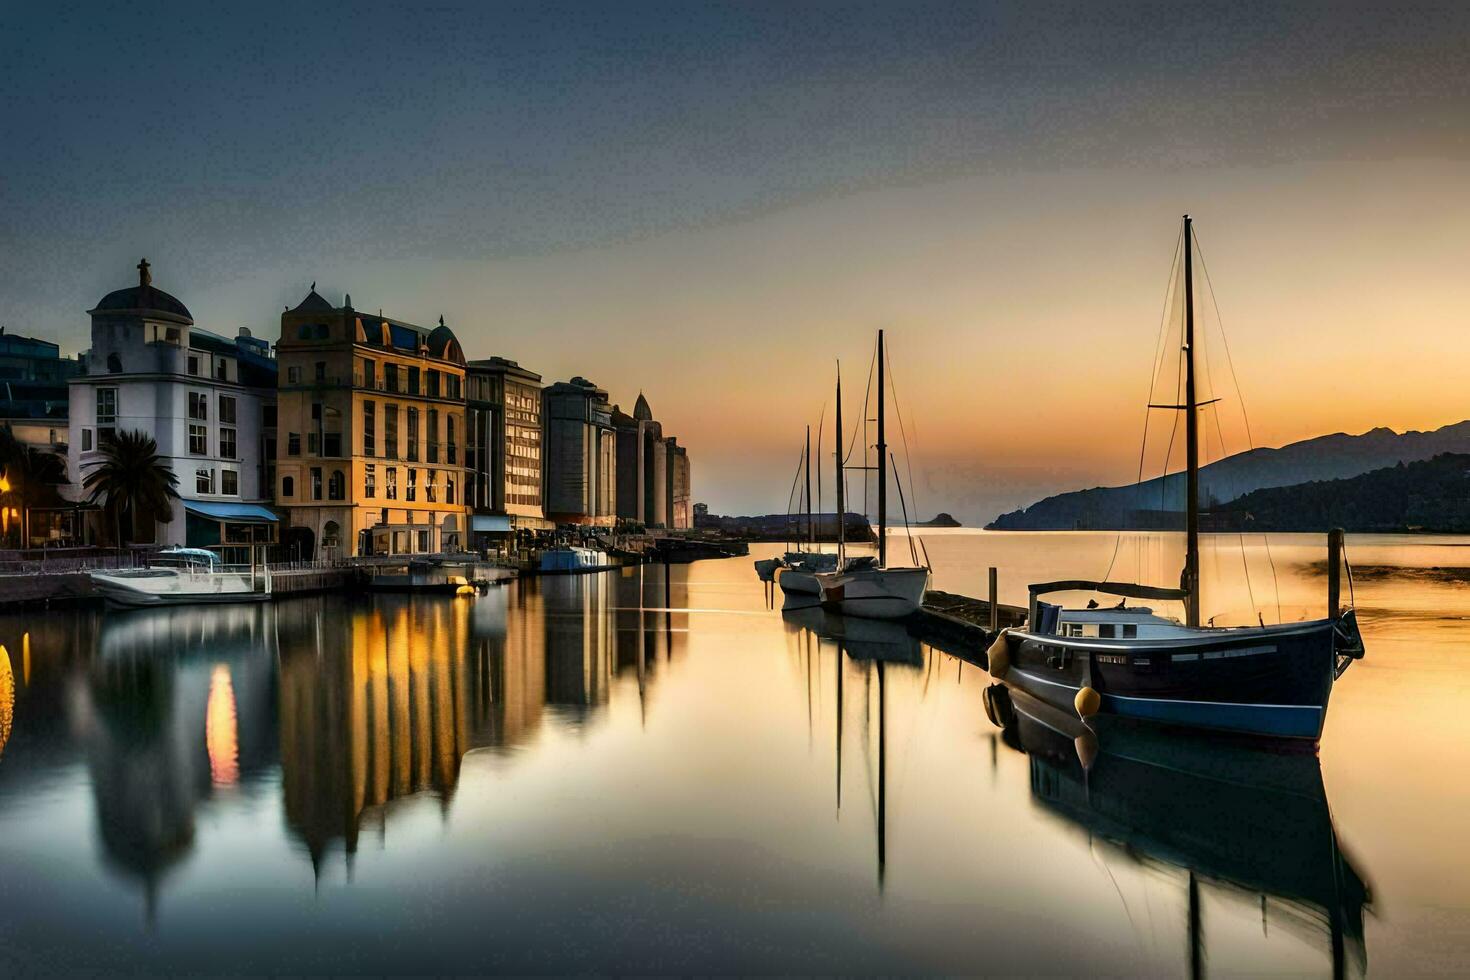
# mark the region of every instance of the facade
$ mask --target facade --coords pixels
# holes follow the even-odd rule
[[[313,289],[299,306],[282,314],[278,351],[280,452],[275,486],[277,506],[289,514],[288,542],[301,555],[348,557],[375,554],[420,554],[460,550],[465,544],[465,468],[462,450],[465,427],[465,360],[458,341],[442,320],[434,330],[353,309],[349,295],[341,308],[334,307]]]
[[[543,433],[541,376],[505,358],[494,357],[468,362],[466,378],[466,419],[465,428],[466,504],[470,512],[471,543],[479,547],[492,538],[502,538],[517,529],[550,527],[543,510]]]
[[[118,431],[139,431],[155,439],[159,453],[179,478],[171,522],[132,528],[132,542],[199,547],[234,546],[248,558],[249,544],[275,541],[276,517],[269,509],[276,406],[276,363],[244,332],[232,340],[194,326],[191,314],[181,301],[153,286],[147,260],[139,263],[139,286],[109,292],[91,311],[92,347],[83,357],[84,373],[69,380],[68,475],[72,483],[66,495],[79,502],[87,500],[83,479],[103,458],[102,449]],[[93,511],[86,540],[110,540],[114,531]]]
[[[617,432],[618,518],[653,528],[686,529],[692,527],[691,495],[692,489],[687,451],[672,437],[665,437],[662,425],[654,419],[646,397],[640,393],[631,417],[615,409],[612,417]]]
[[[82,372],[80,359],[60,357],[58,345],[40,339],[7,334],[0,326],[0,425],[8,427],[16,438],[28,447],[65,456],[67,450],[69,401],[68,380]]]
[[[616,437],[606,391],[584,378],[575,377],[569,382],[558,382],[543,391],[545,511],[547,519],[555,522],[613,526],[617,520],[616,497]]]

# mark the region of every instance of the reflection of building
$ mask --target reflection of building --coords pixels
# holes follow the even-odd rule
[[[558,382],[543,391],[543,405],[545,436],[545,506],[547,518],[560,523],[574,523],[610,526],[616,522],[616,441],[606,392],[584,378],[576,377],[569,382]]]
[[[575,709],[578,715],[607,702],[615,652],[615,620],[611,612],[611,586],[607,575],[564,576],[545,579],[540,584],[548,605],[556,611],[547,621],[545,639],[546,699],[548,703]]]
[[[460,454],[464,429],[465,360],[454,333],[442,322],[433,330],[352,309],[350,298],[336,309],[313,289],[297,307],[282,314],[277,352],[280,363],[280,458],[275,500],[290,516],[289,540],[301,553],[339,555],[426,553],[457,550],[463,543],[465,468]]]
[[[467,492],[465,502],[471,513],[472,543],[478,546],[503,537],[518,527],[546,527],[542,505],[542,412],[540,375],[519,366],[515,361],[494,357],[470,362],[467,367],[467,387],[465,458]]]
[[[147,260],[139,262],[139,285],[107,293],[91,312],[92,348],[85,356],[85,373],[70,380],[68,469],[72,500],[85,500],[84,478],[102,458],[101,449],[119,431],[139,431],[155,439],[160,456],[177,475],[180,500],[174,501],[172,522],[134,521],[133,541],[203,547],[273,540],[276,516],[263,505],[270,502],[268,469],[274,448],[276,364],[244,328],[233,341],[195,327],[189,310],[178,299],[153,286]],[[98,520],[92,531],[112,534],[107,522]]]
[[[617,517],[651,527],[684,529],[692,527],[690,468],[687,453],[674,437],[665,437],[662,425],[653,419],[650,407],[644,395],[640,393],[631,417],[614,408],[611,419],[617,431]]]

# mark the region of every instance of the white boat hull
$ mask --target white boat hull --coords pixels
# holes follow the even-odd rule
[[[822,573],[816,576],[820,586],[823,605],[841,614],[876,619],[900,619],[914,614],[921,606],[930,581],[930,571],[926,568],[875,568],[844,572]]]
[[[256,589],[248,574],[230,572],[182,573],[166,570],[130,571],[125,572],[95,571],[90,573],[93,590],[112,605],[133,608],[201,604],[260,602],[270,599],[269,582],[263,582],[264,588]]]

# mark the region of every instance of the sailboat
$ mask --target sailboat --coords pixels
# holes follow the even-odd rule
[[[806,431],[806,447],[804,455],[807,551],[788,551],[781,561],[781,565],[777,575],[777,581],[784,594],[819,596],[820,590],[816,576],[821,572],[834,570],[838,564],[838,554],[818,551],[812,505],[811,434],[809,425]]]
[[[916,613],[921,606],[930,581],[930,570],[925,564],[906,567],[889,565],[887,543],[887,482],[890,459],[887,448],[885,425],[885,359],[884,336],[881,329],[878,334],[877,361],[877,448],[878,552],[876,566],[865,560],[858,562],[844,562],[835,571],[816,574],[824,605],[843,614],[878,619],[900,619]],[[841,453],[840,395],[839,398],[839,449],[838,490],[840,496],[843,488]],[[839,496],[838,511],[842,513],[846,502]]]
[[[1186,551],[1180,589],[1076,580],[1031,584],[1028,627],[1003,631],[989,650],[990,673],[997,681],[1086,719],[1105,714],[1177,726],[1282,738],[1319,740],[1333,683],[1364,650],[1353,608],[1340,606],[1341,530],[1329,534],[1328,616],[1301,623],[1236,627],[1201,626],[1202,596],[1199,573],[1199,452],[1195,354],[1192,225],[1188,215],[1183,218],[1183,243],[1185,404],[1149,406],[1186,412]],[[1041,595],[1089,590],[1123,598],[1117,608],[1066,609],[1040,600]],[[1127,607],[1129,599],[1183,600],[1186,623],[1156,615],[1147,607]],[[987,710],[1004,714],[1008,706],[993,704],[994,694],[987,696]]]

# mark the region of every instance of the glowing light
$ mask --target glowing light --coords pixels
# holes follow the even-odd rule
[[[213,785],[230,786],[236,784],[239,778],[238,755],[238,730],[236,704],[230,672],[226,664],[215,665],[212,673],[206,711],[206,745]]]
[[[0,644],[0,756],[2,756],[11,731],[13,716],[14,692],[14,680],[8,652],[4,646]]]

